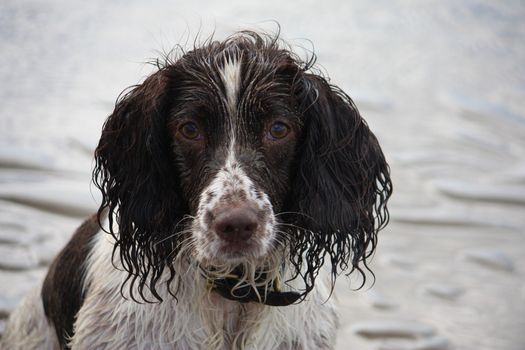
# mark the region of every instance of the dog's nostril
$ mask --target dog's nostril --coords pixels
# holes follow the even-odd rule
[[[249,239],[255,232],[258,226],[257,216],[254,210],[248,207],[242,207],[240,208],[231,208],[220,213],[216,216],[215,223],[215,232],[223,239],[229,241],[243,241]]]

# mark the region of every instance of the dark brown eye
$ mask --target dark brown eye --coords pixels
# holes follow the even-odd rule
[[[186,122],[179,127],[179,131],[181,135],[187,139],[192,140],[200,140],[202,137],[200,130],[196,123],[192,122]]]
[[[272,140],[277,140],[285,138],[288,135],[290,131],[290,127],[284,123],[282,122],[274,122],[270,127],[268,134],[268,138]]]

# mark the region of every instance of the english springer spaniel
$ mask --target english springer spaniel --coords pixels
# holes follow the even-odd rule
[[[209,40],[200,47],[158,64],[158,71],[120,97],[106,122],[96,151],[93,178],[103,197],[98,213],[84,223],[53,262],[44,281],[11,315],[3,339],[5,349],[333,349],[338,321],[332,293],[337,275],[358,272],[364,281],[368,260],[377,245],[377,233],[388,221],[387,201],[392,191],[389,169],[377,140],[351,100],[343,91],[312,71],[313,60],[304,63],[277,37],[241,31],[223,42]]]

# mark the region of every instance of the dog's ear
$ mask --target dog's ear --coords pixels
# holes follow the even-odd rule
[[[136,285],[141,296],[145,299],[142,293],[145,283],[156,298],[161,299],[155,290],[155,284],[160,277],[170,255],[176,248],[176,239],[167,237],[177,231],[176,226],[186,211],[185,202],[181,199],[177,173],[172,157],[170,136],[166,125],[169,111],[167,95],[174,89],[169,84],[168,74],[165,68],[147,78],[141,85],[137,85],[118,99],[114,110],[104,124],[101,137],[95,152],[95,167],[93,173],[94,184],[102,191],[102,201],[99,211],[99,219],[103,212],[109,211],[109,231],[116,239],[114,254],[119,257],[124,269],[128,272],[132,287]]]
[[[328,83],[325,79],[313,74],[305,74],[297,88],[298,104],[304,118],[304,127],[297,150],[296,172],[293,179],[291,193],[284,210],[291,212],[291,219],[296,227],[302,228],[291,232],[292,263],[305,280],[307,289],[311,287],[327,253],[330,259],[334,279],[343,270],[351,267],[350,272],[357,270],[365,277],[360,263],[366,268],[366,260],[372,253],[376,246],[378,231],[387,224],[388,218],[387,201],[392,192],[389,169],[382,151],[376,138],[360,115],[352,100],[340,89]]]

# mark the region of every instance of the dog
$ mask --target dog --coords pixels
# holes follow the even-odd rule
[[[360,273],[364,284],[368,260],[376,248],[378,231],[388,223],[387,202],[392,192],[389,168],[378,142],[349,96],[314,70],[315,59],[301,60],[279,37],[244,30],[222,41],[208,40],[191,51],[157,61],[157,71],[119,97],[114,110],[105,123],[95,154],[93,179],[103,198],[97,214],[85,221],[51,265],[42,285],[35,289],[10,316],[3,339],[5,349],[334,349],[338,318],[332,294],[335,281],[340,274]]]

